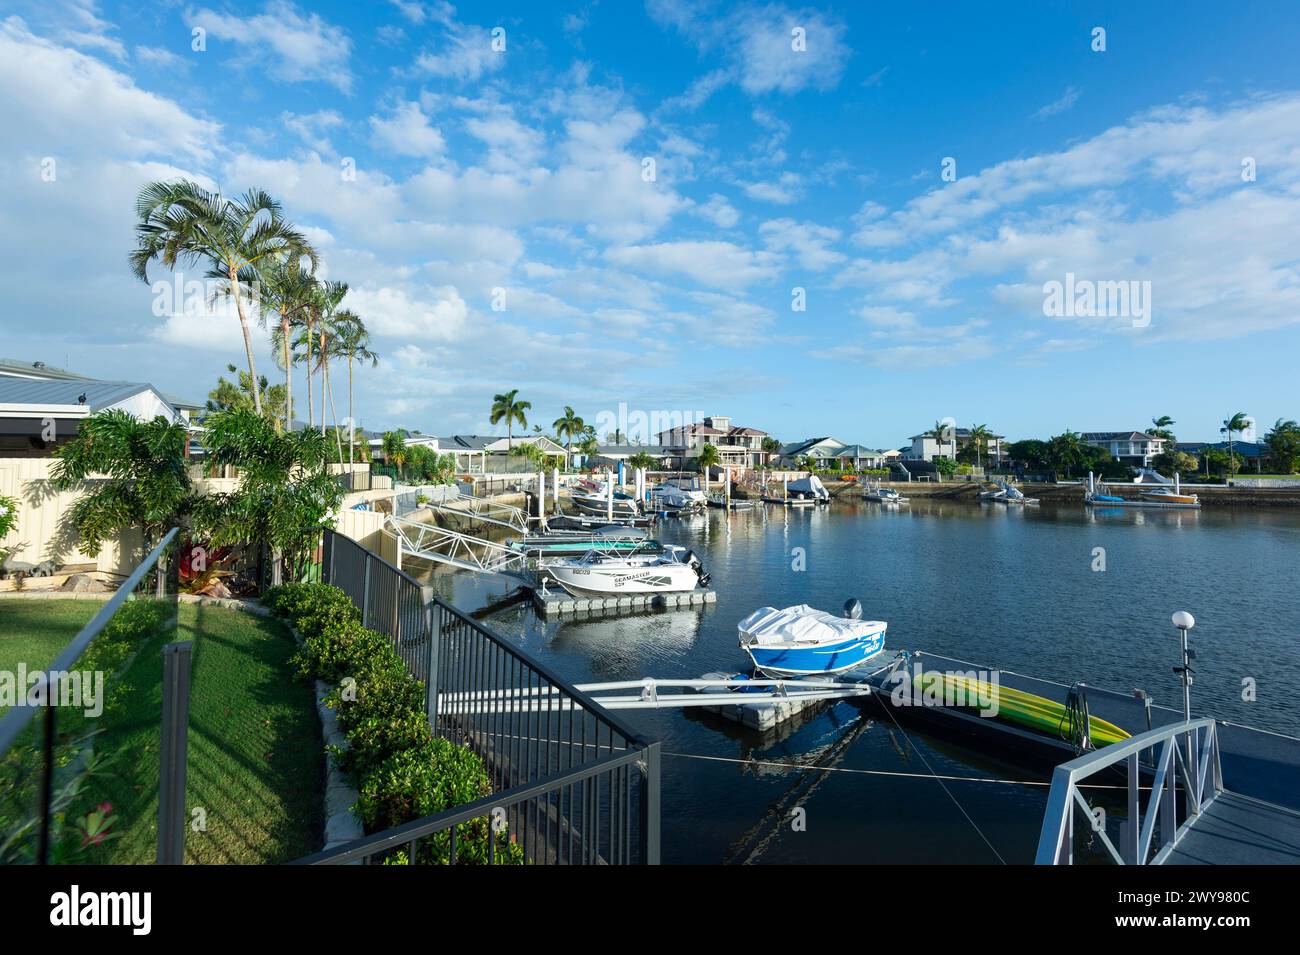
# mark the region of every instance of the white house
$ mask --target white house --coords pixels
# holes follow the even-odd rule
[[[1164,451],[1164,439],[1147,433],[1134,431],[1121,431],[1117,432],[1086,432],[1081,435],[1082,440],[1087,444],[1107,450],[1113,459],[1135,467],[1150,467],[1153,459]]]
[[[972,438],[970,428],[953,428],[941,439],[936,439],[932,432],[928,432],[912,436],[910,449],[902,454],[903,461],[924,461],[931,462],[940,457],[955,459],[962,449],[971,444]],[[1004,443],[1005,436],[993,434],[986,437],[984,448],[980,451],[983,462],[998,461],[1005,457]]]

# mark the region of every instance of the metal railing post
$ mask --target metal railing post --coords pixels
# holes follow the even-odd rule
[[[54,689],[48,672],[40,676],[44,684],[42,699],[46,710],[43,716],[41,807],[41,821],[38,839],[37,862],[42,865],[49,864],[49,849],[51,834],[54,764],[54,743],[56,732],[55,702],[52,697]]]
[[[645,746],[640,805],[641,811],[641,837],[644,849],[643,864],[654,865],[660,864],[660,744],[656,741]]]
[[[371,579],[371,556],[366,550],[364,560],[363,589],[362,604],[361,608],[362,616],[361,622],[363,627],[368,627],[370,585]]]
[[[1140,834],[1140,778],[1139,755],[1135,753],[1127,758],[1127,795],[1128,817],[1124,825],[1127,843],[1124,847],[1128,865],[1144,864],[1145,860],[1139,858]]]
[[[162,712],[157,850],[156,862],[161,865],[178,865],[184,862],[187,737],[192,642],[168,643],[163,649]]]
[[[435,612],[433,602],[426,603],[425,614],[427,642],[426,701],[427,713],[431,730],[436,736],[438,716],[438,688],[439,644],[438,633],[435,627]]]

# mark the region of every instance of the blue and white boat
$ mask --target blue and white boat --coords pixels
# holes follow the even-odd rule
[[[857,666],[883,651],[887,624],[882,621],[861,620],[861,605],[854,599],[846,605],[847,616],[838,616],[803,604],[782,609],[765,607],[755,611],[741,621],[738,626],[741,647],[748,653],[756,668],[772,676],[801,676],[842,672]]]

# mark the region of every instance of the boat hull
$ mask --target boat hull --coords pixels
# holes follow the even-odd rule
[[[625,568],[552,566],[547,568],[548,575],[569,593],[578,597],[602,597],[629,594],[676,593],[694,591],[700,584],[699,576],[693,568],[684,564],[649,564]]]
[[[609,514],[609,504],[607,500],[574,496],[571,501],[579,511],[589,514],[605,516]],[[638,516],[639,511],[634,502],[616,498],[613,503],[612,516],[624,518]]]
[[[857,666],[883,651],[886,631],[881,631],[832,643],[807,645],[783,644],[762,645],[756,644],[742,644],[757,669],[769,674],[781,676],[801,676],[842,672]]]

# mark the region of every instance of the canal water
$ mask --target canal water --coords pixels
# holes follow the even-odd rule
[[[837,612],[849,596],[861,599],[867,617],[889,621],[887,648],[921,650],[1059,681],[1150,692],[1158,705],[1182,706],[1176,675],[1179,640],[1169,614],[1186,609],[1196,616],[1193,711],[1300,736],[1300,514],[1280,510],[1202,511],[1085,510],[1082,506],[1022,508],[916,499],[898,510],[856,500],[814,510],[760,509],[663,520],[656,536],[694,548],[711,574],[719,599],[709,607],[618,617],[543,620],[526,603],[489,616],[492,627],[575,683],[651,677],[695,678],[708,671],[747,669],[748,660],[737,645],[736,622],[757,607],[803,603]],[[623,711],[624,719],[663,744],[663,859],[675,863],[967,863],[1032,861],[1047,794],[1042,774],[875,717],[851,702],[835,702],[774,733],[760,734],[701,711]],[[514,589],[508,580],[439,572],[431,581],[440,594],[465,611],[483,607]]]

